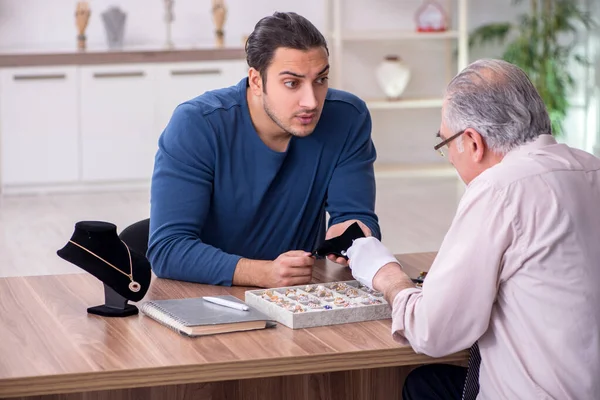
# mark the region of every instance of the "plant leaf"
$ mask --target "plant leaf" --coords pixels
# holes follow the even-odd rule
[[[497,42],[501,44],[504,42],[508,34],[512,28],[512,24],[508,23],[493,23],[491,24],[483,25],[474,30],[469,36],[469,45],[472,46],[487,44],[494,42]]]
[[[519,15],[515,23],[496,23],[483,25],[473,31],[469,41],[471,46],[489,44],[495,42],[506,45],[501,58],[518,66],[527,74],[538,91],[547,109],[552,125],[553,134],[559,136],[564,133],[563,123],[567,115],[570,105],[568,100],[569,90],[575,87],[576,82],[571,73],[572,61],[588,67],[592,64],[577,51],[578,37],[582,30],[599,27],[589,13],[583,10],[575,0],[545,0],[542,4],[537,0],[529,0],[534,2],[529,11]],[[515,32],[517,36],[507,43],[508,33]],[[522,4],[523,0],[512,0],[513,5]]]

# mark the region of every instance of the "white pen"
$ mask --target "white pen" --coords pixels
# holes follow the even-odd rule
[[[220,298],[216,297],[203,297],[204,300],[209,302],[227,307],[240,310],[243,311],[247,311],[250,309],[247,305]]]

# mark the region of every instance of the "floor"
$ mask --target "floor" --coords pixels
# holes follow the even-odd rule
[[[115,223],[119,232],[130,224],[148,216],[149,210],[149,196],[146,190],[126,192],[75,194],[54,194],[34,196],[10,196],[0,197],[0,277],[50,274],[79,273],[83,271],[56,256],[56,251],[63,247],[70,237],[75,223],[82,220],[100,220]],[[380,221],[384,243],[395,253],[435,251],[441,243],[454,214],[461,190],[456,178],[433,178],[429,177],[405,178],[384,177],[377,180],[377,211]]]

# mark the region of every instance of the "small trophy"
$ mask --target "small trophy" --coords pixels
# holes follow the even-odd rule
[[[165,12],[164,20],[166,27],[166,41],[165,45],[168,49],[172,49],[174,46],[172,39],[172,35],[171,26],[175,18],[173,8],[175,0],[164,0]]]
[[[91,13],[88,1],[78,1],[76,8],[75,16],[78,33],[77,40],[78,50],[86,50],[86,38],[85,31],[87,27]]]
[[[224,43],[224,31],[223,29],[225,22],[227,14],[227,9],[224,0],[212,0],[213,7],[212,8],[213,19],[215,26],[216,43],[217,47],[223,47]]]

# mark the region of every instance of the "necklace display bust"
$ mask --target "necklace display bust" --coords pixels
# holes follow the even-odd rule
[[[57,251],[58,256],[86,271],[104,283],[105,293],[105,304],[100,306],[88,308],[89,313],[107,316],[124,316],[138,314],[138,309],[134,305],[126,304],[128,300],[137,302],[141,300],[148,291],[151,279],[151,268],[147,259],[129,248],[119,237],[117,233],[117,227],[111,223],[100,221],[81,221],[76,223],[72,237],[63,248]]]

